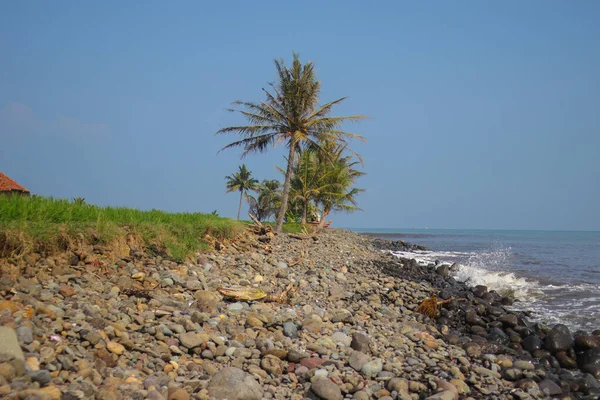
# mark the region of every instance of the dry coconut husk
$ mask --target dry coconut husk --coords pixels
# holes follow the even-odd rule
[[[262,301],[267,302],[288,303],[295,292],[297,292],[293,282],[288,285],[284,291],[278,294],[268,294],[262,289],[238,286],[230,287],[220,287],[217,289],[224,297],[233,299],[239,301]]]
[[[415,310],[415,312],[425,315],[432,319],[436,317],[438,312],[439,306],[443,304],[448,303],[454,300],[460,301],[464,301],[467,299],[463,298],[453,299],[454,298],[439,301],[437,295],[433,294],[432,296],[423,300]]]

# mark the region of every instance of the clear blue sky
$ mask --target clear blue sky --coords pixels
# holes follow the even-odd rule
[[[261,88],[275,77],[273,58],[291,59],[293,51],[316,63],[325,101],[349,95],[337,114],[368,114],[371,119],[351,128],[367,137],[369,144],[354,147],[364,155],[367,175],[358,182],[367,190],[359,199],[364,213],[334,216],[335,226],[519,229],[600,229],[600,2],[596,1],[512,1],[336,2],[238,1],[218,2],[180,1],[0,2],[0,169],[37,194],[61,197],[85,197],[89,203],[182,211],[217,211],[222,215],[235,216],[238,196],[225,193],[224,176],[234,172],[240,163],[238,150],[215,154],[232,138],[212,135],[220,128],[241,121],[224,109],[234,100],[262,100]],[[244,159],[258,179],[279,177],[273,165],[283,164],[280,150]]]

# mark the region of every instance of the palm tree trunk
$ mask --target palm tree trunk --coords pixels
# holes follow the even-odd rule
[[[305,201],[303,207],[303,211],[302,218],[301,222],[303,225],[307,223],[308,203],[309,205],[308,201]]]
[[[240,198],[238,212],[237,216],[237,220],[241,219],[240,218],[240,215],[242,204],[243,191],[240,191]]]
[[[324,207],[322,213],[321,219],[318,228],[319,230],[323,230],[325,226],[327,217],[330,212],[331,211]]]
[[[277,222],[275,230],[276,233],[281,233],[283,225],[285,214],[287,210],[289,193],[291,184],[291,178],[294,160],[296,144],[294,141],[290,145],[288,161],[283,189],[282,197],[282,201],[277,219]]]

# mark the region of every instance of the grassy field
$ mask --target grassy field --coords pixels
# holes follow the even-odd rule
[[[118,238],[133,234],[141,238],[146,246],[151,248],[163,247],[172,259],[183,260],[205,245],[203,239],[206,233],[218,239],[232,238],[244,230],[245,223],[209,214],[195,213],[169,213],[156,210],[146,211],[120,207],[101,207],[70,200],[37,197],[0,196],[0,257],[19,256],[32,251],[48,253],[64,250],[69,238],[82,238],[92,243],[110,243]]]

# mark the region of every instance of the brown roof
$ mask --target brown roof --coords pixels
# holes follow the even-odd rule
[[[10,178],[1,172],[0,173],[0,192],[8,191],[12,191],[29,192],[29,190],[24,187],[20,185]]]

